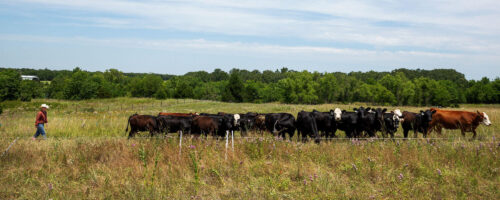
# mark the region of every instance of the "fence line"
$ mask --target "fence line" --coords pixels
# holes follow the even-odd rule
[[[319,140],[334,141],[411,141],[409,140],[418,141],[429,141],[438,140],[443,141],[448,140],[448,142],[452,142],[469,141],[468,139],[454,138],[319,138]],[[53,137],[49,137],[49,139],[124,139],[128,136],[100,136],[96,137],[88,136],[75,136],[71,137],[61,136],[57,136]],[[298,140],[290,139],[286,139],[274,137],[263,137],[245,136],[235,137],[233,134],[232,140],[240,140],[251,139],[267,141],[267,140],[276,141],[283,141],[285,142],[290,141],[294,142]],[[165,136],[157,136],[153,137],[147,136],[136,136],[130,139],[131,141],[135,139],[165,139],[172,138],[176,139],[180,136],[170,135]],[[203,136],[192,136],[188,138],[204,140],[209,139],[217,139],[217,137],[210,136],[206,138]],[[485,142],[500,142],[500,140],[490,140],[486,139],[484,140],[474,140],[472,141]],[[19,136],[10,136],[12,137],[6,136],[8,137],[1,137],[4,139],[12,139],[19,138]],[[315,138],[307,138],[311,141],[315,140]],[[31,136],[26,136],[26,138],[31,138]],[[227,137],[220,137],[224,139]]]

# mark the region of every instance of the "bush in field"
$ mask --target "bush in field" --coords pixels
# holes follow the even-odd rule
[[[23,101],[31,101],[31,99],[36,98],[40,98],[44,96],[43,86],[40,82],[28,80],[23,80],[22,82],[21,80],[20,93],[20,100]]]

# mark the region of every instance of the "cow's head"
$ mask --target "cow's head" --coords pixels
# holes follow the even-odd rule
[[[400,109],[396,109],[392,112],[400,118],[402,118],[402,111],[401,113]]]
[[[392,116],[392,120],[394,124],[394,128],[397,129],[399,126],[400,119],[399,115],[394,112],[391,112]]]
[[[481,123],[485,124],[483,125],[489,126],[491,125],[491,121],[489,119],[488,115],[484,112],[480,113],[478,110],[477,113],[480,117],[481,115]]]
[[[420,110],[420,114],[422,117],[423,121],[428,122],[432,121],[432,115],[437,112],[435,111],[437,110],[424,110],[426,111]]]
[[[335,108],[335,110],[333,112],[334,117],[336,121],[340,121],[341,120],[342,110],[341,112],[340,108]]]
[[[383,112],[384,114],[387,110],[386,108],[382,109],[381,108],[378,108],[370,110],[370,112],[375,113],[376,118],[381,119],[383,118]]]
[[[233,118],[234,116],[234,126],[238,126],[240,123],[240,115],[238,114],[234,114]]]
[[[364,107],[361,107],[357,109],[355,107],[354,110],[361,119],[364,119],[365,118],[365,114],[370,110],[372,109],[369,107],[365,109]]]

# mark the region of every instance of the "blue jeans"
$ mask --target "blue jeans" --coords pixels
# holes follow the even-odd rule
[[[44,138],[45,139],[47,138],[46,135],[44,128],[44,124],[38,124],[37,126],[37,130],[34,136],[32,136],[36,138],[41,134]]]

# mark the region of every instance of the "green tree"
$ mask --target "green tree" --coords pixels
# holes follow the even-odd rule
[[[23,101],[31,101],[31,99],[35,98],[39,98],[43,97],[44,93],[42,90],[42,85],[40,82],[28,80],[23,80],[22,82],[21,80],[20,93],[20,100]]]
[[[66,83],[64,90],[64,98],[74,100],[91,99],[97,97],[97,92],[99,85],[91,79],[88,73],[79,69],[80,68],[75,68],[71,77]]]
[[[261,100],[261,98],[259,94],[259,88],[262,88],[263,86],[264,85],[260,82],[248,80],[245,84],[244,89],[242,93],[243,101],[246,102],[256,102],[259,100]]]
[[[243,92],[244,86],[242,81],[240,77],[236,73],[232,73],[230,76],[229,81],[227,84],[223,94],[222,95],[222,99],[223,101],[236,102],[242,102],[243,100],[242,94]]]
[[[397,106],[398,105],[407,105],[411,104],[411,100],[409,99],[412,99],[414,94],[414,85],[406,77],[403,72],[398,72],[393,75],[389,74],[385,75],[382,79],[379,80],[379,83],[386,88],[395,96]]]
[[[21,79],[20,74],[16,71],[11,69],[7,69],[0,72],[0,101],[9,100],[17,100],[19,97],[20,93]]]
[[[319,82],[317,91],[318,93],[317,97],[318,96],[321,102],[331,103],[338,100],[340,93],[339,95],[340,90],[338,87],[336,76],[330,73],[327,73],[320,78],[319,78],[318,82]]]
[[[53,79],[48,87],[48,95],[46,95],[50,98],[57,99],[63,99],[65,98],[64,93],[65,87],[67,83],[67,78],[66,77],[62,75],[59,75]]]
[[[193,93],[193,89],[192,87],[187,80],[183,79],[182,79],[178,81],[176,85],[174,97],[179,98],[191,98],[194,96]]]
[[[283,101],[286,103],[305,103],[314,104],[319,102],[319,99],[317,95],[316,88],[318,88],[318,83],[313,80],[313,75],[306,71],[301,72],[292,72],[288,73],[288,77],[279,81],[278,82],[279,86],[283,92],[282,95]]]
[[[221,96],[221,90],[219,89],[223,86],[219,86],[221,85],[221,82],[206,82],[208,83],[201,84],[194,89],[194,98],[197,99],[213,100],[215,101],[220,100]]]

